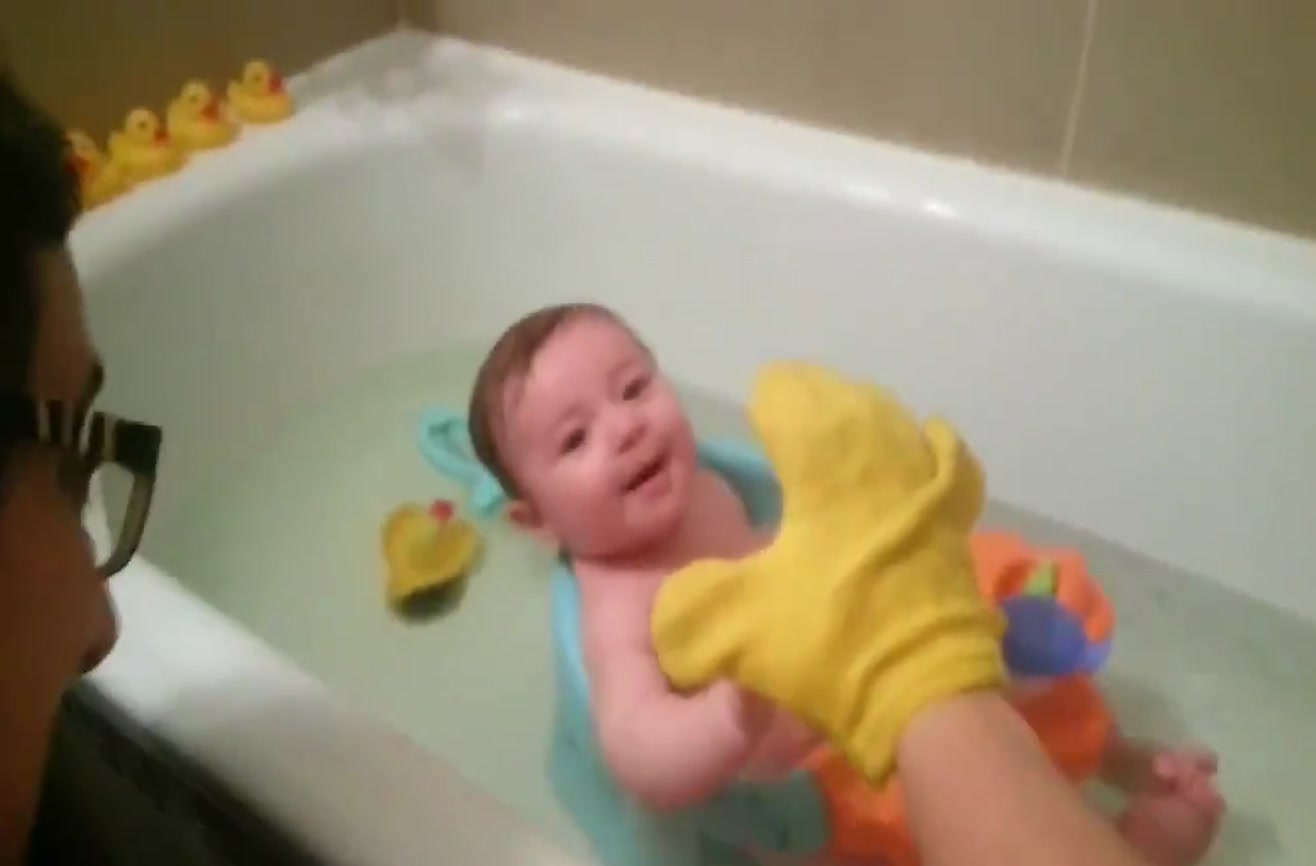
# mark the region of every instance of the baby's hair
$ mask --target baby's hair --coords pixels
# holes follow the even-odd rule
[[[586,302],[574,302],[545,307],[527,314],[508,327],[493,345],[477,371],[468,408],[468,428],[475,456],[495,478],[509,497],[517,497],[521,492],[503,454],[505,392],[509,383],[526,375],[545,344],[565,325],[582,317],[595,316],[609,320],[625,330],[643,347],[633,330],[613,311],[602,305]]]

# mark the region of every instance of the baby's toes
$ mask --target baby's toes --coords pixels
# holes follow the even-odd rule
[[[1174,752],[1168,752],[1157,755],[1152,762],[1153,773],[1156,780],[1170,787],[1178,787],[1194,775],[1192,764],[1182,754]]]
[[[1172,785],[1183,785],[1191,779],[1214,777],[1217,766],[1216,756],[1208,750],[1194,749],[1188,749],[1179,751],[1166,752],[1156,756],[1153,762],[1154,774],[1159,781]]]
[[[1196,772],[1207,775],[1215,775],[1218,770],[1218,756],[1214,751],[1200,747],[1186,749],[1181,755]]]
[[[1192,807],[1213,822],[1219,820],[1225,809],[1224,799],[1209,777],[1198,777],[1187,781],[1181,788],[1181,794]]]

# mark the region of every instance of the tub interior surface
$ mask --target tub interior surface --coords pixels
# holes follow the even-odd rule
[[[379,530],[387,512],[404,501],[463,500],[464,491],[435,474],[414,446],[420,414],[434,405],[463,406],[485,343],[457,343],[372,369],[269,431],[263,447],[228,459],[216,474],[158,517],[144,553],[201,597],[338,691],[361,704],[564,843],[579,850],[584,844],[550,793],[544,770],[553,692],[547,589],[550,555],[498,522],[481,523],[486,554],[457,605],[427,620],[405,621],[386,607]],[[1182,574],[1092,537],[995,505],[983,523],[1023,531],[1032,542],[1080,545],[1114,600],[1118,614],[1114,656],[1102,679],[1130,734],[1211,744],[1221,755],[1221,786],[1233,810],[1210,863],[1299,864],[1316,846],[1316,832],[1303,804],[1316,789],[1316,752],[1299,748],[1316,707],[1316,629],[1297,617],[1240,596],[1197,576]],[[686,389],[689,409],[702,435],[747,435],[747,429],[734,405]]]

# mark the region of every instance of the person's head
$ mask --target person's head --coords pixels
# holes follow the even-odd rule
[[[90,412],[90,405],[102,384],[103,372],[86,327],[82,292],[66,243],[79,209],[79,191],[62,130],[25,97],[11,78],[0,70],[0,616],[23,617],[22,624],[41,633],[49,649],[62,648],[75,665],[93,666],[111,647],[117,634],[103,579],[135,548],[135,536],[111,563],[97,561],[81,522],[91,473],[102,463],[132,464],[132,472],[153,476],[159,429]],[[143,515],[150,483],[135,500]],[[12,630],[14,622],[4,618],[4,628]]]
[[[575,557],[604,558],[629,554],[662,541],[679,526],[688,503],[697,459],[694,433],[673,386],[662,373],[650,351],[615,313],[593,304],[569,304],[540,309],[516,322],[497,340],[477,373],[469,410],[470,435],[478,458],[499,481],[509,498],[508,516],[516,523]]]

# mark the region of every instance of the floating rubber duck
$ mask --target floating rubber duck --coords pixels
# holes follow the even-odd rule
[[[169,137],[178,147],[190,150],[202,150],[220,147],[231,142],[237,134],[237,126],[226,115],[221,101],[216,98],[207,84],[200,80],[194,79],[187,82],[178,96],[170,102],[166,115],[166,123]]]
[[[383,525],[381,541],[388,572],[386,595],[390,606],[400,609],[418,597],[451,588],[473,565],[480,547],[480,537],[471,522],[456,516],[453,504],[446,500],[437,500],[428,509],[411,503],[397,507],[388,517]]]
[[[79,178],[81,207],[85,211],[101,205],[128,191],[133,184],[118,164],[108,160],[88,134],[77,129],[68,131],[66,136],[70,149],[70,161]]]
[[[110,157],[132,181],[139,182],[167,175],[179,169],[185,161],[185,156],[170,140],[157,115],[149,109],[137,108],[128,113],[122,129],[111,133],[109,141]]]
[[[245,65],[240,79],[229,83],[227,92],[228,102],[234,113],[244,122],[263,124],[278,122],[290,116],[293,110],[292,100],[285,88],[282,79],[267,61],[253,59]]]

